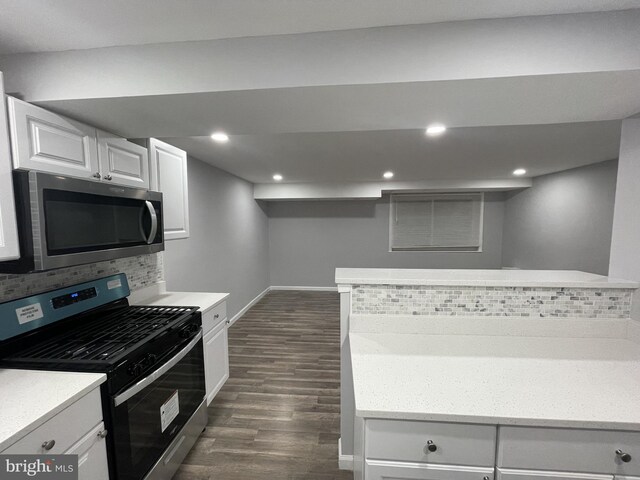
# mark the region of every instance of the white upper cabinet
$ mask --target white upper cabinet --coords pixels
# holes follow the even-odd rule
[[[15,207],[12,179],[12,171],[7,120],[2,73],[0,71],[0,261],[13,260],[19,258],[19,249]]]
[[[189,215],[188,192],[187,163],[187,156],[186,152],[156,139],[151,138],[148,143],[149,149],[151,176],[151,183],[150,190],[163,192],[164,236],[165,240],[189,238]]]
[[[8,96],[8,104],[14,168],[20,168],[44,171],[62,175],[86,178],[97,178],[99,174],[98,157],[96,145],[96,129],[89,126],[14,98]]]
[[[112,182],[116,184],[147,189],[149,188],[149,159],[147,149],[115,135],[99,130],[97,131],[98,142],[98,152],[100,171],[103,180]]]

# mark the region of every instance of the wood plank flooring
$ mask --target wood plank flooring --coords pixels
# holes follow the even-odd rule
[[[209,407],[209,424],[176,475],[175,480],[248,480],[257,479],[310,480],[353,479],[351,472],[340,471],[337,466],[339,429],[339,299],[337,293],[329,292],[276,291],[268,294],[229,329],[230,378]]]

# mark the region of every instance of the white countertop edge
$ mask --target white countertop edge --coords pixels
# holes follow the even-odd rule
[[[92,381],[60,403],[36,419],[27,424],[22,426],[9,436],[0,439],[0,452],[11,446],[25,436],[36,429],[86,395],[105,382],[107,378],[106,374],[84,372],[43,372],[45,373],[67,373],[71,375],[77,375],[96,376],[96,378]],[[5,370],[20,371],[20,369],[1,369]],[[34,370],[27,370],[27,372],[34,372]],[[36,371],[42,373],[43,371]]]
[[[465,287],[502,287],[506,288],[510,287],[535,288],[573,288],[596,289],[639,289],[640,283],[622,280],[614,280],[607,282],[552,281],[523,281],[457,280],[413,279],[395,279],[349,278],[335,279],[338,287],[348,286],[371,285],[396,285],[419,286],[437,286],[448,287],[452,286]]]
[[[339,286],[352,285],[413,285],[436,286],[503,287],[570,288],[629,289],[636,289],[640,287],[640,283],[628,280],[611,278],[601,275],[578,271],[558,270],[522,270],[478,269],[392,269],[370,268],[336,268],[335,275],[335,281]]]
[[[510,426],[547,427],[584,429],[613,430],[623,430],[636,431],[640,430],[640,424],[620,422],[601,422],[589,420],[570,420],[546,418],[533,418],[501,417],[468,415],[410,412],[401,412],[366,410],[360,409],[356,407],[356,415],[366,420],[379,419],[415,421],[425,421],[455,423]]]

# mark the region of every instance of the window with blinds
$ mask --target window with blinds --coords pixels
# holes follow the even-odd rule
[[[482,193],[453,194],[397,194],[391,196],[390,242],[392,251],[420,250],[437,251],[482,251],[482,231],[484,199]]]

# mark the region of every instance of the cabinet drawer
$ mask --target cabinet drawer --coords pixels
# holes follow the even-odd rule
[[[521,469],[546,470],[627,475],[640,475],[640,432],[543,428],[515,427],[501,427],[498,454],[498,467]],[[617,449],[631,455],[631,462],[624,463],[616,453]]]
[[[371,459],[461,465],[468,465],[494,467],[496,438],[496,427],[481,425],[385,420],[367,420],[366,427],[365,457]],[[428,451],[431,444],[435,451]]]
[[[493,480],[494,476],[494,472],[493,468],[470,467],[451,465],[431,465],[411,463],[388,462],[367,460],[365,467],[365,478],[368,480],[478,480]]]
[[[100,391],[99,387],[83,397],[34,430],[2,452],[4,454],[57,454],[65,452],[95,427],[102,422]],[[52,440],[56,442],[50,450],[43,449],[43,444]]]
[[[496,472],[496,480],[614,480],[614,475],[566,472],[544,471],[512,469],[502,469],[498,468]]]
[[[224,301],[212,308],[202,314],[202,320],[203,332],[205,335],[221,322],[221,321],[226,319],[227,315],[226,310],[226,301]]]

